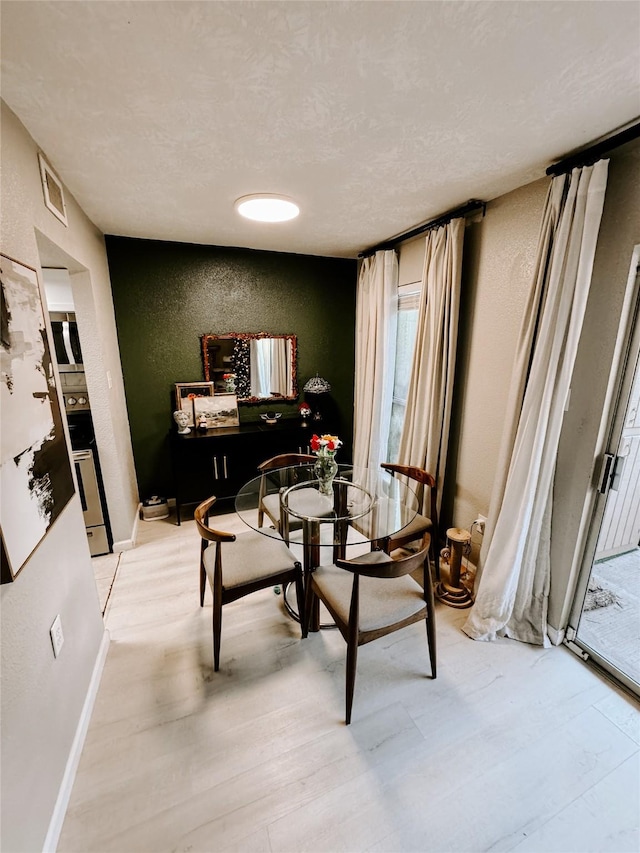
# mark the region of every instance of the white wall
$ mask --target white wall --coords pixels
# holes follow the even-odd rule
[[[43,268],[42,273],[42,280],[46,297],[46,309],[50,312],[68,312],[73,313],[75,309],[70,275],[67,269],[59,269]]]
[[[42,850],[88,689],[105,635],[80,503],[76,493],[14,582],[0,588],[2,692],[1,849],[13,853]],[[93,329],[92,366],[103,402],[100,451],[114,532],[122,538],[130,538],[136,516],[137,496],[103,238],[67,192],[66,197],[69,226],[65,227],[44,206],[37,156],[37,146],[11,111],[2,103],[1,252],[39,270],[41,245],[58,247],[83,275],[81,302]],[[59,657],[54,659],[48,630],[59,612],[66,641]],[[112,371],[113,388],[108,391],[105,370]]]

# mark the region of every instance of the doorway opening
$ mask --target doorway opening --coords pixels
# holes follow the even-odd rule
[[[570,646],[575,646],[583,657],[591,658],[628,689],[640,695],[640,321],[640,247],[636,247],[628,292],[627,320],[621,332],[618,374],[615,381],[616,392],[608,443],[600,471],[596,503],[567,633]]]

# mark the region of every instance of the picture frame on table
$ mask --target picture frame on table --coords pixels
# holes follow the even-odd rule
[[[45,205],[64,225],[68,227],[66,208],[64,197],[64,190],[61,182],[43,155],[39,152],[38,157],[44,196]]]
[[[203,416],[206,420],[208,429],[213,429],[226,427],[239,426],[239,417],[237,395],[233,393],[218,394],[210,397],[198,397],[194,399],[194,415],[197,424]]]
[[[204,381],[203,382],[175,383],[175,406],[176,410],[186,412],[189,418],[188,426],[192,428],[195,424],[194,411],[194,401],[201,398],[205,399],[214,397],[214,382]]]

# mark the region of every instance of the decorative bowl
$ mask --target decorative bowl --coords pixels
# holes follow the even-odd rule
[[[281,412],[268,412],[260,415],[261,419],[262,419],[268,424],[276,424],[278,420],[281,416]]]

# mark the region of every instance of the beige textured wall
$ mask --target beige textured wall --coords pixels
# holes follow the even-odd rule
[[[540,223],[549,182],[546,177],[490,202],[482,221],[466,226],[460,329],[452,430],[446,488],[443,498],[443,527],[452,525],[468,528],[479,513],[487,516],[500,445],[513,361],[526,300],[532,280]],[[474,557],[481,539],[473,535]]]
[[[1,652],[2,683],[1,700],[2,736],[1,849],[14,852],[42,850],[71,748],[104,635],[103,624],[79,498],[75,494],[15,581],[0,588],[2,637]],[[37,157],[37,146],[11,111],[2,104],[2,247],[2,252],[38,270],[42,241],[54,245],[84,269],[85,286],[98,311],[107,310],[104,327],[94,318],[94,347],[99,349],[102,363],[113,365],[114,393],[125,399],[121,382],[118,388],[119,362],[115,329],[109,329],[109,317],[113,315],[103,238],[70,196],[66,196],[69,227],[65,227],[44,206]],[[120,505],[115,514],[116,528],[130,536],[136,505],[128,471],[133,472],[130,447],[126,447],[127,424],[126,416],[105,443],[112,457],[123,453],[117,468],[110,473],[109,484]],[[58,658],[54,659],[48,630],[59,612],[66,641]],[[102,425],[103,435],[109,431],[110,418]]]

